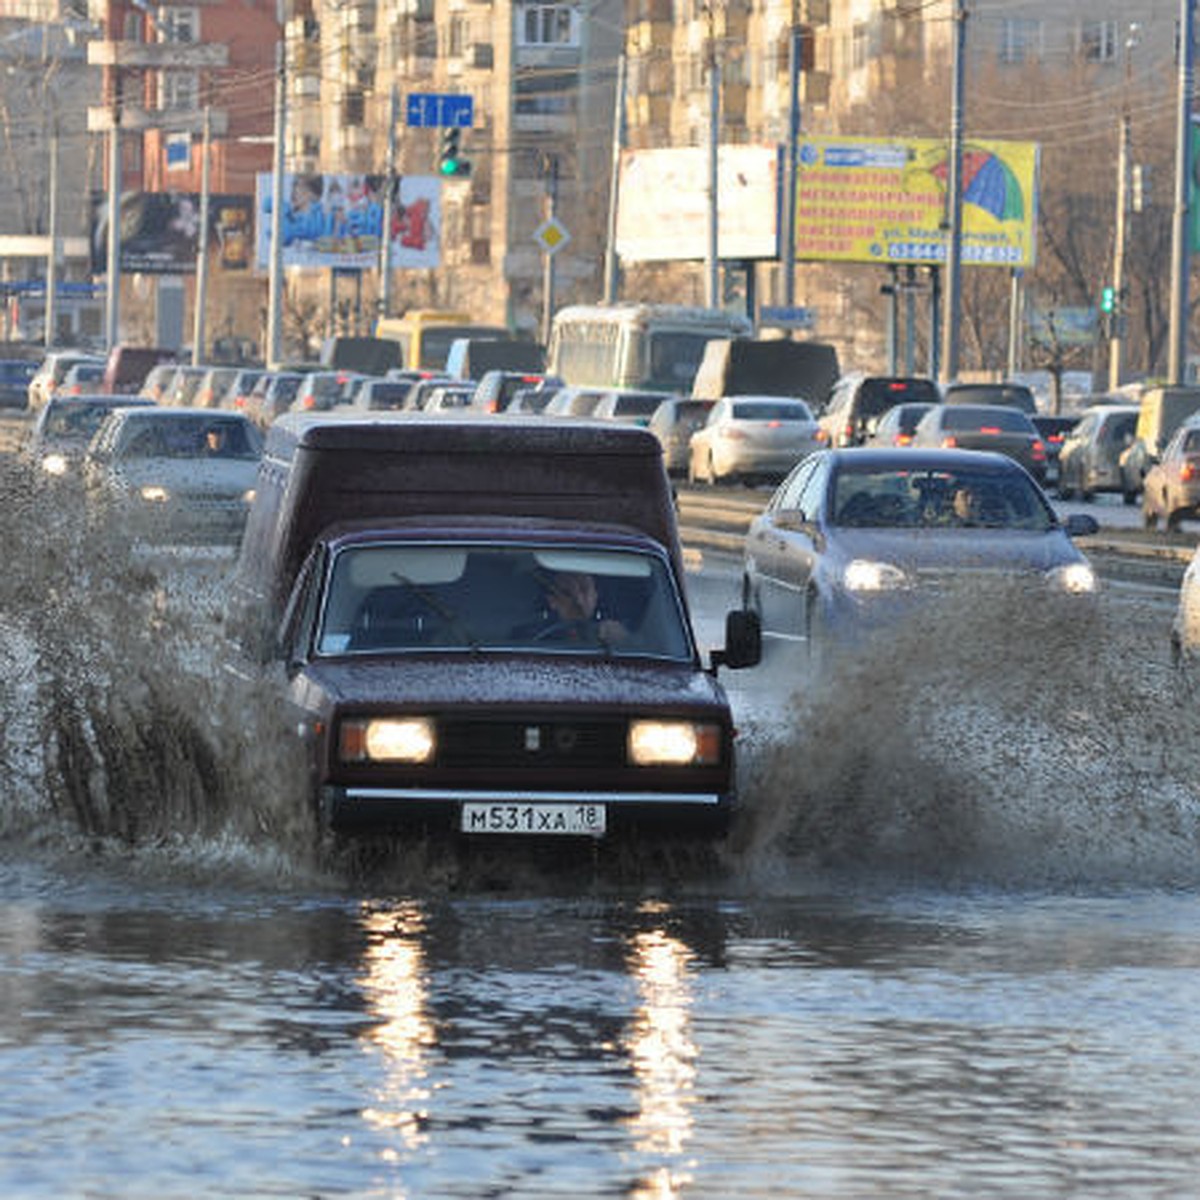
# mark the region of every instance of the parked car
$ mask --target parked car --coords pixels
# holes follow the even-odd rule
[[[704,425],[691,436],[688,472],[689,481],[715,484],[734,479],[750,482],[781,479],[801,459],[826,443],[826,438],[806,401],[776,396],[732,396],[716,401]]]
[[[104,374],[104,361],[95,361],[80,361],[69,367],[55,395],[74,396],[99,392]]]
[[[470,408],[475,388],[475,381],[466,381],[460,384],[443,382],[433,389],[423,407],[423,411],[433,414],[455,411],[463,411]]]
[[[240,371],[236,366],[213,366],[208,368],[196,391],[193,402],[194,406],[212,408],[222,407],[223,395]]]
[[[93,355],[77,350],[57,351],[49,353],[37,367],[28,384],[28,407],[35,411],[41,408],[60,386],[68,370],[77,363],[86,362],[99,363],[103,367],[105,360],[102,356]]]
[[[357,411],[398,411],[402,409],[411,386],[411,382],[390,378],[368,378],[358,390],[348,408]]]
[[[0,359],[0,407],[24,410],[29,406],[29,389],[38,367],[38,363],[30,359]]]
[[[648,426],[651,418],[662,401],[662,393],[636,390],[613,389],[605,393],[593,413],[596,418],[618,421],[637,425]]]
[[[1142,499],[1143,518],[1146,528],[1155,529],[1161,518],[1168,532],[1176,532],[1182,520],[1200,515],[1200,421],[1194,417],[1176,430],[1161,456],[1150,468],[1145,476]]]
[[[815,453],[793,470],[750,526],[745,543],[743,594],[745,603],[760,615],[764,637],[806,644],[817,660],[828,647],[852,644],[935,598],[952,602],[957,586],[968,604],[1008,583],[1031,586],[1038,599],[1091,597],[1096,592],[1096,575],[1071,538],[1097,532],[1097,521],[1081,513],[1062,522],[1030,475],[1005,455],[970,450],[855,448]],[[1072,604],[1065,615],[1078,618],[1084,611]]]
[[[1059,477],[1059,461],[1062,448],[1068,434],[1076,427],[1080,419],[1079,414],[1061,415],[1039,415],[1031,417],[1032,422],[1044,442],[1046,449],[1046,485],[1056,485]]]
[[[147,374],[136,394],[150,399],[157,403],[166,403],[166,398],[170,393],[179,364],[172,362],[165,362],[154,365]]]
[[[1200,387],[1156,387],[1145,390],[1141,396],[1135,438],[1120,457],[1121,490],[1126,503],[1134,503],[1143,486],[1147,472],[1161,456],[1169,440],[1183,422],[1200,411]]]
[[[254,385],[246,404],[245,413],[260,429],[265,429],[282,413],[290,409],[304,377],[302,373],[282,371],[267,371]]]
[[[870,438],[883,416],[897,404],[908,403],[937,404],[940,400],[940,393],[934,380],[922,377],[870,376],[853,374],[842,377],[834,386],[820,417],[820,423],[830,446],[862,445]]]
[[[547,378],[542,374],[528,371],[495,369],[487,371],[480,376],[472,400],[472,407],[484,412],[501,412],[506,410],[517,391],[539,387]]]
[[[873,432],[866,438],[865,445],[883,447],[901,447],[911,445],[919,421],[934,407],[934,402],[905,402],[894,405],[880,416]]]
[[[149,405],[116,409],[105,418],[88,449],[82,466],[90,521],[117,536],[151,544],[187,542],[238,544],[253,497],[263,442],[260,432],[244,415],[231,412]]]
[[[1013,382],[989,383],[984,382],[976,383],[959,382],[950,384],[944,389],[943,397],[945,404],[994,405],[1016,408],[1030,417],[1037,412],[1036,396],[1027,385]]]
[[[75,473],[93,437],[106,417],[115,409],[131,406],[152,406],[155,402],[145,397],[122,395],[101,395],[69,396],[60,392],[49,399],[37,413],[28,438],[22,448],[22,455],[46,475],[56,479]]]
[[[706,421],[715,403],[715,399],[702,399],[679,396],[671,396],[661,400],[651,417],[648,427],[658,438],[663,448],[664,465],[670,475],[685,475],[688,471],[691,437]]]
[[[1119,458],[1134,441],[1139,409],[1137,405],[1098,404],[1083,410],[1076,425],[1064,439],[1058,455],[1057,493],[1060,499],[1067,500],[1077,495],[1089,502],[1099,492],[1124,492]]]
[[[1014,406],[962,404],[937,404],[922,418],[914,432],[912,446],[928,448],[938,447],[996,451],[1018,461],[1040,483],[1044,482],[1046,469],[1046,449],[1029,416]]]

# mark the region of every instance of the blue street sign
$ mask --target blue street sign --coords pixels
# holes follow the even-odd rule
[[[790,328],[803,330],[814,328],[816,321],[816,313],[814,309],[804,306],[775,306],[761,305],[759,311],[759,324],[782,328]]]
[[[406,122],[409,127],[451,127],[470,128],[473,123],[473,97],[468,95],[425,93],[412,93],[407,96],[406,111]]]

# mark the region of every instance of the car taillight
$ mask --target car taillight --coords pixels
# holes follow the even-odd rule
[[[953,434],[948,434],[943,436],[941,443],[942,448],[955,448],[958,444],[957,439]]]
[[[993,426],[982,426],[979,431],[982,434],[993,435],[999,435],[1001,431],[999,427]]]
[[[1046,457],[1046,449],[1044,443],[1040,440],[1034,440],[1032,447],[1032,456],[1035,461],[1044,461]]]
[[[767,422],[767,427],[773,429],[780,428],[782,423],[779,419],[774,419]]]
[[[897,433],[893,439],[893,444],[903,447],[912,444],[913,440],[913,435],[904,433]]]
[[[1197,472],[1196,464],[1191,461],[1185,461],[1182,465],[1180,471],[1180,480],[1183,482],[1189,482],[1196,478]]]

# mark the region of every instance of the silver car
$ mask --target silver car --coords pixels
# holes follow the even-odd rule
[[[747,482],[781,479],[803,458],[825,444],[827,439],[807,403],[799,398],[739,395],[722,398],[715,403],[704,425],[691,436],[688,470],[689,481],[714,484],[737,479]]]
[[[105,418],[90,445],[82,467],[89,514],[92,525],[144,543],[211,543],[238,544],[254,494],[264,439],[255,425],[243,415],[222,410],[151,407],[119,408]]]

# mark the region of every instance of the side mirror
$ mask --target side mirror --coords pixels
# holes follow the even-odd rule
[[[723,665],[732,669],[741,669],[755,666],[761,661],[762,653],[761,623],[758,614],[748,609],[730,611],[726,616],[725,649],[713,651],[712,664],[714,670]]]
[[[1092,536],[1099,532],[1099,522],[1089,514],[1077,514],[1067,516],[1064,526],[1065,531],[1071,538]]]

